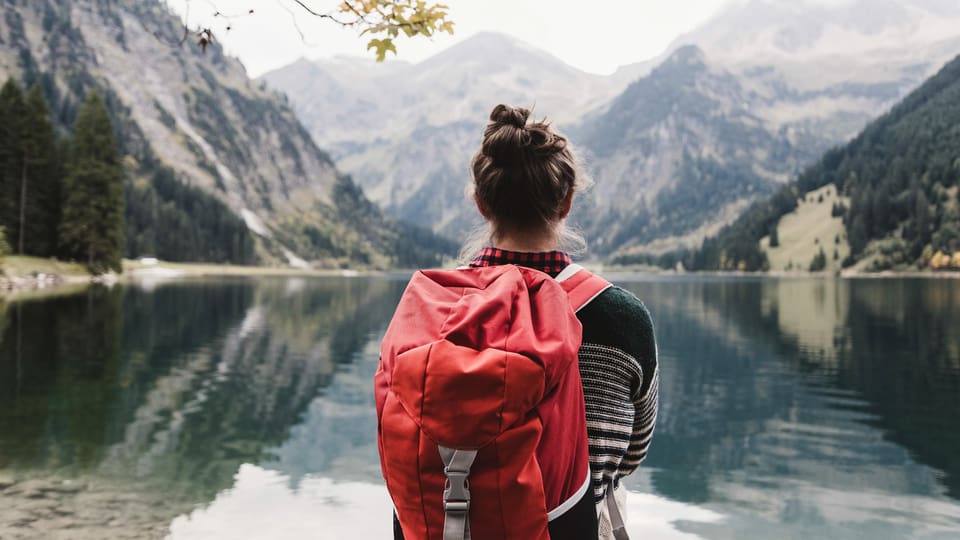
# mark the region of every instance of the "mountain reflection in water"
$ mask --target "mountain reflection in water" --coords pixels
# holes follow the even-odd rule
[[[80,294],[0,304],[0,538],[99,538],[118,534],[146,538],[342,538],[378,538],[389,533],[390,502],[380,480],[371,384],[380,338],[406,282],[401,278],[202,279],[139,287],[91,288]],[[646,301],[656,321],[662,365],[662,408],[650,459],[626,484],[637,492],[630,498],[630,529],[637,537],[718,538],[817,537],[842,538],[947,538],[960,533],[960,437],[955,428],[960,400],[960,282],[945,280],[864,280],[660,278],[621,276],[620,283]]]

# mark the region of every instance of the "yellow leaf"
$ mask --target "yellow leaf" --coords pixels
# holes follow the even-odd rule
[[[368,43],[367,50],[375,49],[376,59],[378,63],[384,61],[387,51],[392,51],[396,56],[396,49],[391,39],[387,38],[383,39],[373,39]]]

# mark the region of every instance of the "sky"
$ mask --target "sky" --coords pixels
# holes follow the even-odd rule
[[[599,74],[610,74],[620,66],[652,58],[661,53],[674,38],[704,22],[732,0],[514,0],[427,0],[449,6],[449,19],[455,21],[455,34],[397,39],[398,59],[418,62],[480,31],[493,31],[508,34],[548,52],[583,71]],[[365,48],[370,36],[359,36],[356,30],[344,29],[329,21],[310,15],[293,0],[166,0],[169,6],[187,20],[189,27],[210,28],[229,54],[240,58],[250,75],[255,77],[303,57],[312,59],[346,55],[374,58]],[[302,0],[317,12],[331,12],[339,0]],[[212,17],[218,10],[227,16]]]

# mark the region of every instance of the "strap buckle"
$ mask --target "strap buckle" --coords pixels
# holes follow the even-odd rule
[[[443,495],[444,509],[452,511],[468,511],[470,504],[469,482],[467,479],[470,471],[452,470],[449,466],[444,469],[447,479]]]

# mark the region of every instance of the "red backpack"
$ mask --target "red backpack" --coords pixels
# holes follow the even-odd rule
[[[549,538],[547,522],[565,513],[591,488],[583,392],[577,359],[583,329],[574,312],[600,294],[610,283],[572,264],[555,279],[540,271],[509,265],[447,271],[433,270],[417,272],[408,284],[382,342],[380,364],[374,379],[381,468],[406,540],[430,539],[493,538],[532,540]]]

